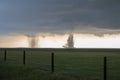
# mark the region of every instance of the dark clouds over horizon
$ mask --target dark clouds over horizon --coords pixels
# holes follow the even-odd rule
[[[98,33],[96,34],[103,33],[119,33],[120,31],[120,0],[0,0],[0,34],[19,33],[28,33],[28,34],[41,32],[65,33],[71,31],[89,33]]]

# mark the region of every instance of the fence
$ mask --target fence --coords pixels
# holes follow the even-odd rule
[[[60,62],[61,60],[57,60],[57,58],[59,56],[59,59],[61,58],[60,56],[62,55],[54,55],[58,53],[54,53],[54,52],[50,53],[50,55],[48,56],[46,58],[49,58],[49,60],[50,62],[48,62],[50,64],[46,66],[50,66],[50,71],[53,73],[54,73],[55,71],[59,71],[59,69],[57,67],[59,67],[60,65],[57,66],[54,66],[57,65],[57,62]],[[102,56],[101,62],[102,62],[102,65],[99,65],[100,66],[100,69],[102,67],[103,69],[101,69],[103,73],[103,78],[104,80],[107,80],[108,67],[107,66],[108,64],[107,64],[108,61],[107,61],[108,59],[107,59],[107,56]],[[20,52],[20,54],[22,53],[22,55],[21,55],[22,57],[21,57],[22,59],[21,59],[22,61],[21,61],[23,65],[25,65],[28,64],[29,62],[27,61],[28,59],[25,58],[30,58],[26,56],[29,56],[31,53],[30,51],[26,51],[24,50]],[[9,58],[7,56],[9,54],[10,51],[8,51],[5,48],[3,57],[5,62],[9,61],[7,59]],[[72,57],[74,57],[74,59],[77,58],[78,56],[75,56],[75,57],[73,55],[71,55],[71,58],[68,59],[71,59],[72,64],[74,63],[72,62]],[[36,58],[39,57],[40,55],[39,56],[34,56],[34,55],[30,56],[32,58],[32,57],[36,57]],[[90,58],[91,60],[93,57]],[[78,61],[79,61],[79,58],[78,58]],[[64,62],[61,62],[61,63],[64,63]],[[81,70],[79,70],[79,73]],[[42,57],[45,58],[45,57]],[[38,60],[40,60],[38,59]],[[89,59],[88,60],[89,61]],[[63,61],[65,61],[63,60]],[[83,62],[84,63],[84,61]],[[87,65],[85,64],[85,65]],[[81,68],[81,69],[83,69]],[[38,52],[39,52],[39,51]],[[59,52],[60,53],[60,52]],[[43,54],[43,53],[42,53]],[[64,53],[63,54],[64,54]],[[90,54],[89,54],[90,55]],[[67,57],[67,56],[66,56]],[[56,59],[55,59],[56,58]],[[28,63],[27,63],[28,62]],[[56,62],[56,63],[55,63]],[[77,62],[76,62],[77,63]],[[73,66],[73,65],[72,65]],[[55,70],[56,69],[56,70]]]

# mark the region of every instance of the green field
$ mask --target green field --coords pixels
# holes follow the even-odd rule
[[[4,48],[0,49],[0,80],[103,80],[103,62],[104,56],[107,56],[107,68],[108,66],[107,72],[107,76],[108,80],[120,80],[120,49],[23,49],[17,48],[11,49],[7,49],[7,60],[5,63],[4,58]],[[54,52],[55,54],[55,73],[51,73],[51,52]],[[26,65],[23,65],[23,50],[27,51],[26,52]]]

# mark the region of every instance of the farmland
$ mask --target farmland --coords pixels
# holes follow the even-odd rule
[[[5,63],[4,59],[4,55],[5,49],[1,47],[0,52],[0,63],[1,61],[0,68],[0,76],[1,80],[103,80],[103,62],[104,56],[107,56],[107,76],[108,80],[118,80],[120,79],[119,75],[120,73],[120,49],[41,49],[19,48],[9,48],[5,50],[7,50],[7,59]],[[51,73],[51,52],[54,52],[55,62],[55,72],[53,73]],[[26,63],[27,64],[23,65],[23,53],[24,49],[26,53]]]

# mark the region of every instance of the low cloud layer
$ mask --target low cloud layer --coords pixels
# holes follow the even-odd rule
[[[44,32],[47,33],[68,33],[73,32],[101,34],[113,34],[120,33],[120,15],[119,17],[120,12],[119,7],[120,9],[120,0],[1,0],[0,3],[0,34],[18,33],[23,34],[32,34]]]
[[[42,33],[36,36],[37,37],[30,36],[29,37],[25,35],[20,35],[12,36],[14,35],[4,36],[0,36],[1,40],[0,38],[0,48],[6,48],[4,47],[13,48],[17,48],[15,47],[19,48],[23,47],[32,48],[30,47],[35,48],[37,48],[35,47],[40,48],[62,48],[66,47],[71,48],[71,46],[73,47],[74,44],[74,48],[120,48],[120,34],[114,35],[116,34],[109,35],[111,34],[105,34],[101,37],[97,36],[94,34],[74,34],[74,39],[73,36],[71,36],[72,38],[70,39],[70,34],[63,34],[65,35],[57,34],[47,34],[49,33],[42,34]],[[37,42],[35,39],[37,38]],[[38,43],[37,44],[37,45],[34,44]],[[70,45],[71,43],[72,45]],[[73,41],[74,40],[74,43]]]

